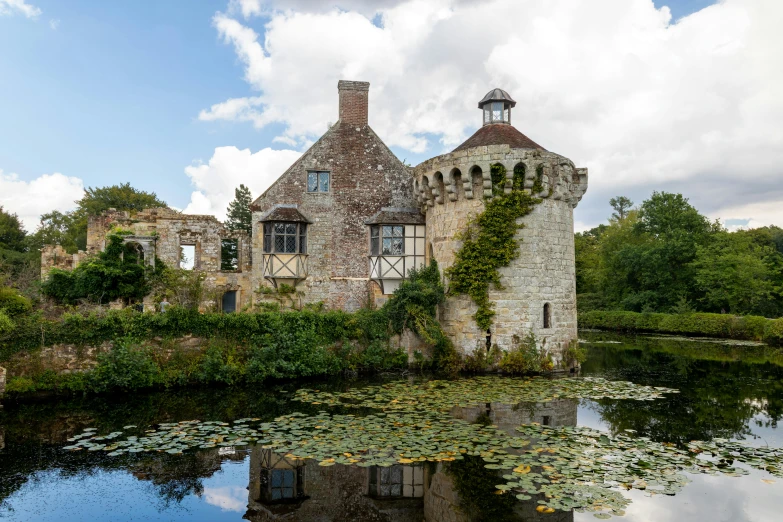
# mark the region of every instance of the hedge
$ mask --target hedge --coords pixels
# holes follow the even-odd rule
[[[736,316],[725,314],[695,313],[685,314],[641,313],[622,311],[591,311],[579,313],[579,327],[624,331],[657,332],[675,334],[699,335],[722,338],[763,341],[771,345],[783,345],[783,319],[769,319],[758,316]]]
[[[85,315],[75,314],[65,315],[61,321],[48,320],[37,314],[31,314],[17,318],[15,327],[10,333],[0,334],[0,361],[7,360],[15,353],[57,344],[73,344],[77,346],[95,346],[104,342],[126,337],[142,341],[158,337],[173,338],[189,335],[206,338],[221,338],[251,344],[263,344],[268,336],[277,337],[293,331],[304,330],[313,331],[321,342],[329,344],[346,339],[359,341],[364,344],[379,340],[388,340],[388,323],[383,310],[375,311],[364,310],[354,313],[335,311],[304,311],[225,314],[219,313],[200,313],[196,311],[173,307],[165,313],[139,313],[128,308],[105,313]]]

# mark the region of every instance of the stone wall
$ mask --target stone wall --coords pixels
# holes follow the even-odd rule
[[[52,268],[57,268],[63,270],[71,270],[77,266],[86,256],[86,252],[80,251],[74,254],[68,254],[62,246],[58,245],[44,245],[41,250],[41,277],[45,280]]]
[[[416,207],[410,180],[410,172],[366,123],[368,84],[363,82],[340,82],[340,115],[349,119],[337,122],[253,204],[253,287],[273,287],[273,283],[263,277],[263,236],[260,218],[276,205],[295,205],[298,211],[311,222],[307,230],[307,278],[297,285],[297,290],[303,292],[302,303],[324,302],[328,307],[353,311],[365,305],[374,294],[374,283],[369,280],[369,227],[364,223],[384,207]],[[313,170],[330,172],[330,190],[326,192],[307,192],[307,172]]]
[[[1,398],[4,393],[6,388],[6,382],[7,372],[5,368],[1,367],[0,368],[0,396]]]
[[[438,262],[443,271],[451,265],[462,243],[456,236],[467,228],[472,218],[484,210],[484,201],[492,195],[490,173],[492,164],[502,164],[506,170],[505,192],[511,192],[514,168],[521,163],[525,168],[524,188],[532,190],[540,164],[543,169],[543,191],[535,195],[544,199],[530,214],[519,221],[526,226],[518,232],[520,251],[518,257],[500,271],[503,290],[491,289],[489,296],[495,307],[496,314],[492,330],[492,341],[507,351],[532,330],[543,349],[548,350],[557,362],[563,349],[576,337],[576,305],[574,264],[573,211],[587,188],[587,169],[577,169],[570,160],[550,152],[534,149],[512,149],[507,145],[494,145],[473,148],[443,155],[424,162],[414,169],[414,190],[422,209],[426,214],[428,251]],[[473,318],[477,307],[468,296],[451,296],[441,310],[439,319],[452,340],[468,354],[479,346],[484,346],[487,333],[478,329]],[[544,304],[549,304],[551,320],[550,328],[544,328]]]

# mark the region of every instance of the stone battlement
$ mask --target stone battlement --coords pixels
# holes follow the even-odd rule
[[[588,179],[587,169],[575,167],[569,159],[540,149],[513,149],[508,145],[489,145],[448,153],[423,162],[414,169],[414,190],[423,212],[437,203],[442,204],[447,200],[492,198],[491,165],[501,164],[506,170],[505,193],[511,193],[515,168],[522,166],[524,170],[524,189],[533,189],[540,168],[543,169],[542,183],[543,189],[536,197],[560,200],[568,203],[575,208],[587,189]]]

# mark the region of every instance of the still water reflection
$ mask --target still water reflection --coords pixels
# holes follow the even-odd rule
[[[68,438],[90,426],[105,434],[133,424],[143,431],[160,423],[192,419],[229,421],[254,416],[268,420],[295,411],[316,415],[320,407],[290,400],[297,386],[291,384],[270,389],[192,390],[109,398],[90,398],[56,402],[8,404],[0,416],[0,517],[12,520],[359,520],[396,521],[529,520],[570,521],[596,520],[588,513],[561,512],[538,514],[538,498],[520,502],[511,495],[496,495],[504,472],[487,469],[479,456],[452,462],[395,465],[390,467],[320,466],[316,460],[296,460],[259,446],[214,448],[176,455],[143,453],[110,458],[102,452],[63,452]],[[656,441],[682,443],[693,439],[732,438],[758,445],[783,446],[783,435],[776,425],[783,415],[783,356],[765,347],[738,347],[673,339],[628,338],[584,332],[590,354],[582,374],[680,389],[681,393],[653,401],[603,400],[597,401],[560,399],[544,403],[492,404],[452,408],[452,416],[471,422],[493,424],[512,435],[515,427],[532,422],[553,426],[589,426],[614,434],[630,428]],[[746,477],[691,476],[692,483],[676,496],[652,495],[636,490],[624,493],[634,500],[623,519],[643,521],[691,520],[776,521],[783,507],[783,486],[765,473],[753,471]],[[320,389],[347,390],[367,382],[319,383]]]

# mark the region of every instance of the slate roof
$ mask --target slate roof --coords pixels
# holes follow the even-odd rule
[[[510,107],[514,107],[516,103],[510,96],[507,92],[499,88],[495,88],[488,92],[478,103],[478,108],[482,108],[485,103],[492,101],[500,101],[507,102]]]
[[[384,207],[364,223],[368,225],[383,224],[417,224],[421,225],[425,224],[425,218],[418,209],[408,208]]]
[[[311,221],[301,214],[298,210],[295,205],[277,205],[261,217],[260,222],[282,221],[287,222],[298,222],[311,223]]]
[[[469,138],[455,149],[454,152],[480,146],[497,145],[506,144],[512,148],[546,150],[509,124],[503,123],[494,123],[482,126]]]

